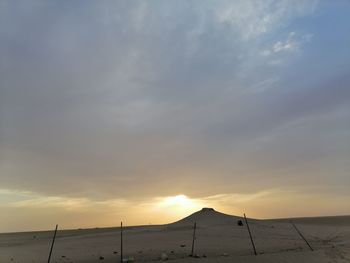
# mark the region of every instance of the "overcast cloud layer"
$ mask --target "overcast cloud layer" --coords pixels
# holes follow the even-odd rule
[[[271,189],[292,189],[302,194],[309,193],[339,200],[349,200],[350,142],[350,7],[349,1],[243,1],[0,1],[0,188],[7,192],[26,191],[39,196],[58,196],[62,198],[85,198],[99,202],[115,199],[134,200],[184,194],[194,198],[204,198],[221,194],[252,194]],[[320,208],[313,213],[350,213],[349,207],[344,204],[336,211]]]

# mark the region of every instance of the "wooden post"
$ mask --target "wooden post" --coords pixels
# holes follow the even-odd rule
[[[303,235],[302,234],[296,226],[291,220],[290,222],[293,226],[294,228],[300,236],[305,242],[307,244],[311,251],[312,251],[314,250]]]
[[[194,223],[193,232],[192,246],[191,253],[191,257],[195,256],[194,255],[194,250],[195,242],[196,228],[196,222]]]
[[[121,240],[120,255],[120,259],[122,263],[123,261],[123,225],[121,221],[120,230],[121,238],[120,242]]]
[[[48,258],[48,263],[50,263],[52,253],[55,240],[58,226],[56,223],[56,225],[53,238],[51,245],[51,246]]]
[[[255,256],[256,255],[257,255],[256,249],[255,246],[251,233],[247,219],[245,213],[244,215],[245,223],[246,223],[249,234],[253,248]]]

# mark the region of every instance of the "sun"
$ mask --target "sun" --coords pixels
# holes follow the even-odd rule
[[[194,205],[194,201],[193,201],[186,196],[184,195],[177,195],[175,196],[166,197],[163,201],[163,205],[168,206],[189,207],[190,207]]]
[[[181,195],[171,196],[159,198],[155,204],[155,209],[160,209],[165,212],[169,214],[177,215],[181,215],[198,210],[202,207],[202,205],[200,201],[195,199],[192,199],[183,194],[179,194]]]

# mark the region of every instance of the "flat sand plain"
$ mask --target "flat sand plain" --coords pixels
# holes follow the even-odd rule
[[[146,262],[161,261],[161,255],[168,257],[168,261],[175,262],[278,262],[316,262],[320,263],[339,262],[350,262],[350,216],[306,218],[297,218],[292,220],[304,235],[314,250],[313,252],[301,238],[287,219],[262,220],[248,219],[258,255],[254,255],[246,225],[238,226],[237,221],[243,218],[217,212],[212,209],[203,209],[177,222],[165,225],[123,227],[123,254],[125,258],[135,262]],[[100,228],[96,229],[62,230],[58,231],[51,262],[120,262],[120,228]],[[47,262],[48,255],[53,234],[52,230],[37,232],[12,233],[0,234],[0,262]],[[196,236],[194,252],[196,258],[190,257],[194,222],[197,222]]]

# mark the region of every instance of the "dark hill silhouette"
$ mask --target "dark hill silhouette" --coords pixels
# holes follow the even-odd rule
[[[222,213],[217,211],[212,208],[204,208],[176,222],[172,223],[167,226],[172,227],[177,227],[192,226],[195,221],[198,225],[203,226],[226,225],[237,225],[237,221],[242,219],[242,217],[234,216]]]

